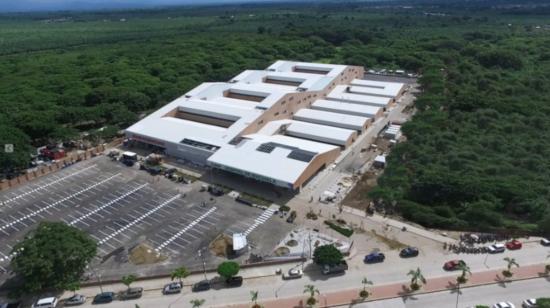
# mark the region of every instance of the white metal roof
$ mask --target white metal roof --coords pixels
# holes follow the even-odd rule
[[[358,130],[362,130],[370,119],[369,117],[351,115],[334,112],[319,110],[303,108],[296,112],[294,116],[295,120],[306,121],[311,121],[315,123],[324,124],[339,127],[343,127],[350,128]]]
[[[325,76],[337,76],[345,70],[346,66],[344,65],[327,64],[317,63],[312,63],[300,62],[280,60],[274,63],[266,69],[270,71],[285,72],[293,72],[294,68],[298,68],[314,70],[319,69],[324,70],[327,72]]]
[[[208,158],[208,162],[217,166],[222,166],[241,171],[241,173],[252,175],[274,180],[283,183],[294,184],[303,173],[309,165],[309,162],[293,159],[288,157],[291,151],[290,149],[282,147],[276,147],[271,153],[267,153],[257,150],[260,145],[267,143],[274,143],[284,145],[319,154],[321,154],[338,148],[339,147],[326,144],[286,136],[278,135],[269,136],[257,134],[243,136],[247,138],[236,146],[228,145],[221,148]]]
[[[338,85],[327,95],[327,99],[331,100],[335,100],[349,102],[357,104],[361,104],[381,107],[385,107],[389,105],[391,100],[390,98],[363,94],[347,93],[348,85]]]
[[[358,79],[354,79],[351,83],[352,86],[358,86],[362,89],[358,88],[357,91],[365,91],[360,93],[366,93],[394,98],[400,93],[404,86],[404,83],[389,82],[369,80]],[[355,88],[357,87],[353,87],[351,88]]]
[[[329,126],[298,121],[292,121],[290,125],[286,129],[287,134],[293,136],[306,138],[311,139],[322,142],[326,142],[334,144],[342,145],[346,145],[350,138],[356,135],[356,131],[347,129],[333,127]]]
[[[380,111],[380,107],[342,102],[337,101],[323,100],[317,100],[312,104],[311,108],[313,109],[329,111],[352,115],[368,117],[375,117],[378,113]]]

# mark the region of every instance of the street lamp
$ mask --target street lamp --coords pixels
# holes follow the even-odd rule
[[[203,270],[205,280],[207,280],[206,271],[206,266],[204,257],[202,253],[202,249],[201,247],[198,251],[198,254],[199,258],[202,258]]]

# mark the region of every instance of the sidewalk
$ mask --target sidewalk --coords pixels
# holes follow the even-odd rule
[[[427,277],[427,282],[419,291],[411,292],[409,288],[409,282],[403,282],[370,287],[367,288],[370,293],[369,298],[365,301],[371,301],[401,297],[414,297],[415,295],[449,290],[451,292],[457,292],[456,278],[461,274],[457,271],[454,275],[431,278]],[[466,288],[491,284],[507,284],[513,281],[544,277],[550,278],[544,271],[544,264],[537,264],[513,269],[514,276],[510,279],[503,278],[502,273],[502,269],[474,273],[468,277],[468,283],[460,285],[460,288]],[[356,288],[336,292],[322,293],[316,297],[318,301],[318,307],[333,307],[346,305],[361,302],[357,295],[362,288]],[[274,300],[260,301],[260,304],[265,308],[294,307],[306,307],[307,295],[303,296]],[[219,307],[246,308],[250,306],[250,302],[245,304],[241,304],[218,306]]]

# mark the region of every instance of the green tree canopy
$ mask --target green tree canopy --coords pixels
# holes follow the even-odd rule
[[[337,264],[343,260],[343,256],[341,252],[333,245],[329,244],[330,245],[326,245],[318,246],[314,251],[314,262],[319,265],[332,265]]]
[[[220,264],[217,269],[218,274],[226,279],[228,279],[234,276],[239,272],[240,268],[239,264],[237,262],[231,261],[227,261]]]
[[[41,222],[37,228],[29,232],[24,239],[15,246],[12,252],[17,254],[12,260],[11,265],[15,273],[22,278],[23,285],[19,290],[25,293],[32,293],[51,288],[59,290],[71,289],[79,280],[89,262],[96,254],[97,244],[87,233],[61,222]]]

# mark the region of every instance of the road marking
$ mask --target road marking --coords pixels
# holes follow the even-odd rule
[[[132,221],[123,227],[112,233],[98,242],[100,245],[105,243],[117,235],[123,232],[129,228],[133,226],[157,211],[170,203],[175,200],[181,197],[181,194],[178,194],[165,201],[156,207],[150,210],[146,213]]]
[[[162,243],[156,248],[155,249],[156,252],[158,252],[164,248],[178,238],[198,223],[204,219],[217,209],[216,207],[213,207],[206,212],[202,215],[200,216],[188,225],[177,233],[172,236],[167,240]]]
[[[262,224],[266,221],[272,216],[274,212],[278,210],[279,206],[272,205],[266,210],[257,218],[255,220],[254,224],[249,227],[243,234],[246,236],[248,235],[256,228],[261,224]]]
[[[18,195],[10,199],[2,201],[0,204],[4,205],[11,202],[30,194],[44,189],[65,179],[69,178],[73,176],[81,173],[87,170],[95,167],[97,165],[93,165],[88,167],[87,167],[68,175],[64,177],[62,177],[51,182],[41,186],[37,188],[32,189],[28,191]]]
[[[6,225],[0,226],[0,232],[10,227],[15,228],[14,225],[21,222],[31,218],[32,217],[39,215],[43,212],[48,210],[48,209],[58,205],[65,201],[75,197],[83,193],[92,188],[107,182],[120,175],[120,172],[105,179],[75,193],[57,201],[46,206],[21,217],[12,221]]]
[[[137,187],[118,197],[102,205],[94,210],[87,213],[76,219],[75,219],[68,224],[72,226],[77,223],[106,208],[114,204],[128,196],[145,187],[149,184],[145,183]]]

